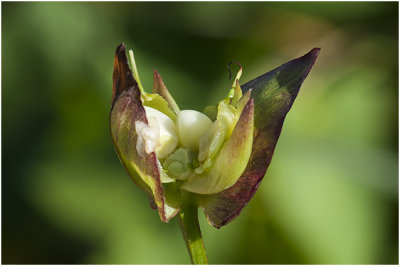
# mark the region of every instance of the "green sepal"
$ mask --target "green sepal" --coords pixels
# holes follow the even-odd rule
[[[142,94],[143,105],[146,106],[153,108],[163,113],[173,120],[174,122],[176,119],[176,115],[173,110],[171,110],[169,105],[165,99],[161,96],[157,94],[147,94],[147,93],[144,95]]]
[[[274,150],[279,137],[286,114],[290,109],[296,97],[301,85],[311,69],[321,49],[315,48],[303,56],[287,63],[241,86],[244,94],[243,98],[250,92],[255,105],[254,126],[254,135],[251,155],[249,161],[249,163],[241,176],[234,185],[227,189],[216,194],[198,196],[198,203],[203,209],[210,224],[217,228],[227,224],[239,215],[242,209],[246,206],[257,190],[261,181],[264,176],[271,161]]]
[[[177,115],[180,111],[179,107],[169,92],[162,79],[160,75],[156,69],[153,69],[153,93],[161,96],[165,99],[168,104],[169,108]]]
[[[168,200],[165,199],[164,190],[161,180],[160,171],[161,167],[154,152],[142,157],[137,152],[136,146],[137,138],[135,127],[135,122],[140,121],[148,123],[143,105],[141,99],[141,93],[137,83],[133,77],[126,58],[125,49],[125,45],[121,44],[117,49],[115,54],[113,80],[113,89],[112,106],[110,114],[110,129],[113,142],[120,160],[132,180],[152,198],[157,206],[161,220],[167,223],[179,210],[168,205]]]

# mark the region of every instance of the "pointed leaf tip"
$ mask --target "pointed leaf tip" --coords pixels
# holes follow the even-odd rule
[[[125,53],[125,52],[126,47],[123,41],[118,47],[117,45],[116,52],[114,53],[119,54],[121,52]]]
[[[180,110],[177,104],[169,92],[162,79],[161,76],[158,71],[154,68],[153,69],[153,93],[158,94],[163,97],[166,102],[167,102],[169,107],[176,115],[178,114]]]
[[[136,81],[133,77],[132,72],[129,66],[125,50],[125,44],[121,43],[116,49],[114,59],[113,83],[112,98],[112,105],[116,100],[116,98],[123,92],[121,91],[127,90],[131,87],[139,87]]]
[[[315,57],[317,57],[321,49],[322,48],[317,47],[315,48],[313,48],[309,53],[313,55]]]
[[[313,48],[310,52],[303,56],[304,57],[309,58],[313,61],[312,62],[309,66],[309,68],[306,76],[307,76],[309,72],[312,68],[320,52],[321,48]]]

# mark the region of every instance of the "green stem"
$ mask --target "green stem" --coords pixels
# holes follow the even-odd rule
[[[192,264],[208,264],[207,258],[201,233],[198,218],[198,211],[197,207],[193,206],[185,206],[187,207],[182,207],[179,213],[178,218],[180,227],[188,250],[191,260]]]

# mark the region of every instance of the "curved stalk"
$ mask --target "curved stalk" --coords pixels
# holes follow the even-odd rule
[[[182,232],[191,260],[192,264],[208,264],[207,258],[201,233],[198,218],[198,208],[194,206],[186,206],[181,208],[178,217],[180,228]]]

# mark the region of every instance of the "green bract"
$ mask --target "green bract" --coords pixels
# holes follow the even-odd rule
[[[269,164],[282,127],[283,121],[293,102],[301,85],[311,68],[319,52],[316,48],[309,53],[241,86],[239,80],[242,71],[241,67],[226,98],[220,101],[217,105],[205,108],[204,113],[192,110],[181,110],[168,91],[158,72],[154,70],[153,93],[146,93],[141,85],[132,51],[130,54],[133,72],[129,66],[125,51],[125,47],[122,43],[116,50],[114,64],[112,107],[110,115],[110,128],[112,137],[118,156],[133,181],[150,195],[153,206],[157,206],[161,219],[166,222],[179,212],[183,206],[202,207],[210,223],[216,227],[220,227],[234,219],[253,196]]]

